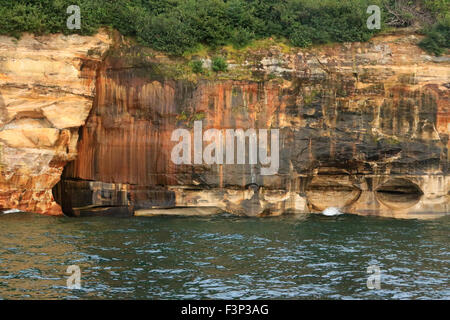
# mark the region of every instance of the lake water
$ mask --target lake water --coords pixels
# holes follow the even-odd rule
[[[0,214],[0,298],[7,299],[65,298],[102,299],[113,298],[136,299],[321,299],[428,299],[450,299],[449,271],[450,266],[450,215],[431,221],[417,220],[399,220],[384,218],[343,215],[337,217],[311,216],[294,216],[271,218],[242,218],[226,215],[204,218],[199,217],[69,218],[48,217],[24,213]],[[69,276],[66,271],[69,265],[79,265],[81,272],[81,289],[68,289],[65,282]],[[367,269],[371,264],[381,269],[380,289],[368,289],[366,283],[369,276]]]

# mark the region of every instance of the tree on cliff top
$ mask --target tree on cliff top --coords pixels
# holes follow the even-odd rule
[[[31,32],[39,34],[63,32],[68,33],[92,34],[102,26],[109,26],[118,30],[124,35],[135,37],[144,45],[172,54],[179,55],[188,50],[192,50],[201,45],[216,47],[231,43],[238,48],[248,44],[251,40],[272,37],[288,39],[294,46],[305,46],[318,43],[353,41],[366,41],[379,30],[370,30],[366,27],[367,7],[376,3],[382,8],[384,21],[392,24],[397,15],[401,21],[400,26],[409,24],[415,17],[414,8],[420,8],[429,19],[430,23],[443,18],[448,11],[449,0],[419,0],[415,1],[401,0],[284,0],[277,1],[267,0],[84,0],[0,0],[0,15],[2,19],[0,26],[0,33],[19,37],[22,32]],[[70,30],[66,28],[67,10],[68,5],[78,5],[81,10],[81,30]],[[431,42],[423,48],[440,47],[449,39],[439,40],[442,35],[445,39],[447,35],[438,25],[429,36]]]

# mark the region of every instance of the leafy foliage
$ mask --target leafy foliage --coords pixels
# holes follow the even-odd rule
[[[93,34],[102,26],[107,26],[117,29],[124,35],[135,37],[142,44],[177,56],[203,45],[213,48],[228,44],[238,48],[248,45],[252,40],[271,37],[288,39],[292,45],[301,47],[328,42],[366,41],[379,30],[370,30],[366,27],[367,7],[374,4],[379,5],[385,14],[389,8],[401,8],[400,18],[406,20],[408,25],[415,16],[409,16],[411,2],[420,2],[422,7],[432,16],[443,18],[448,10],[449,0],[308,0],[285,0],[281,1],[265,0],[0,0],[0,15],[2,19],[0,26],[0,33],[19,37],[22,32],[32,32],[38,34],[62,32],[67,33]],[[81,10],[81,30],[69,30],[66,26],[67,14],[66,10],[69,5],[79,5]],[[428,42],[422,46],[436,52],[442,44],[442,27],[437,26],[430,33]],[[397,1],[401,6],[393,6]]]
[[[438,56],[443,54],[446,49],[450,48],[450,14],[446,17],[434,25],[430,31],[426,33],[427,37],[420,42],[419,46],[425,50]]]
[[[201,60],[195,60],[191,62],[191,67],[193,72],[195,73],[202,74],[204,70],[203,69],[203,64]]]
[[[221,57],[216,57],[212,59],[212,63],[211,67],[213,71],[217,72],[222,71],[227,71],[228,66],[226,61]]]
[[[446,17],[444,16],[449,13],[450,7],[450,0],[424,0],[424,3],[425,7],[435,14],[442,17]]]

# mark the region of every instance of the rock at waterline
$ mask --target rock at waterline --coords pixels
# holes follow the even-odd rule
[[[220,208],[214,207],[177,207],[173,208],[163,208],[165,209],[160,208],[146,209],[136,210],[134,214],[136,216],[158,216],[163,215],[186,216],[205,216],[217,214],[221,212]]]

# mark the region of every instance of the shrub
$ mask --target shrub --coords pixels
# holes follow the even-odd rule
[[[231,38],[231,42],[235,48],[240,49],[238,48],[242,48],[250,43],[251,40],[254,39],[254,33],[250,32],[246,29],[242,28],[237,28],[239,29],[234,30]]]
[[[425,7],[431,11],[433,13],[442,17],[444,17],[449,13],[450,7],[450,0],[424,0],[425,2]]]
[[[228,20],[225,13],[226,3],[222,0],[184,0],[179,7],[184,24],[189,25],[198,43],[204,43],[214,48],[228,43],[231,36],[232,29],[229,25],[229,18]]]
[[[228,64],[227,63],[222,57],[214,57],[212,61],[212,70],[215,72],[223,71],[227,71]]]
[[[434,54],[438,56],[443,54],[446,49],[450,48],[450,14],[448,16],[434,25],[431,30],[426,33],[426,37],[419,43],[419,46],[426,51]]]
[[[191,62],[191,67],[193,72],[196,73],[200,74],[203,73],[203,64],[201,60],[195,60]]]
[[[312,40],[312,36],[315,32],[315,29],[310,27],[300,25],[296,24],[292,30],[290,34],[289,39],[291,41],[292,45],[300,47],[307,47],[311,45],[313,41]]]
[[[194,46],[197,42],[193,31],[190,26],[185,23],[177,16],[163,13],[157,16],[152,16],[142,15],[138,20],[136,29],[139,41],[144,45],[149,45],[155,49],[168,52],[176,55],[180,55],[185,51]]]

